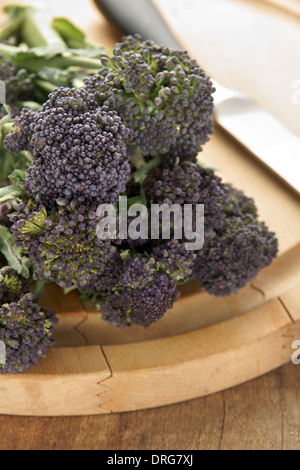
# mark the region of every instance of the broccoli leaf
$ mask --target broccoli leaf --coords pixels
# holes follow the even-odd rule
[[[77,47],[85,45],[85,34],[71,22],[65,18],[54,18],[52,22],[52,26],[63,38],[68,44],[70,47],[69,43],[71,40],[72,44],[77,44]]]
[[[25,194],[23,190],[18,186],[12,185],[8,186],[7,186],[0,188],[0,203],[8,201],[12,201],[16,199],[21,198]]]
[[[11,173],[17,168],[20,169],[27,169],[30,165],[30,163],[24,154],[25,153],[18,153],[16,154],[5,149],[3,145],[0,148],[0,180],[6,180]]]
[[[13,268],[17,273],[21,275],[27,279],[29,279],[30,275],[30,270],[31,264],[29,259],[23,255],[22,249],[16,246],[13,239],[13,236],[7,227],[0,225],[0,251],[4,256],[9,266]]]

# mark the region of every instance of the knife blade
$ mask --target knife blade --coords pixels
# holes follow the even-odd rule
[[[246,94],[219,84],[216,80],[211,79],[216,90],[214,94],[214,114],[216,122],[228,133],[247,149],[264,165],[274,173],[300,196],[300,138],[293,133],[272,115],[262,108]],[[178,50],[184,49],[170,29],[151,0],[94,0],[99,10],[125,34],[140,34],[143,39],[151,39],[159,44],[163,44]]]

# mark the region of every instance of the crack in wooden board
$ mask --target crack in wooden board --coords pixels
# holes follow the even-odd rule
[[[289,314],[293,319],[296,323],[296,321],[300,321],[300,282],[297,286],[289,290],[280,296],[280,299],[289,313]]]
[[[106,382],[113,385],[111,409],[115,412],[161,406],[209,394],[228,388],[256,377],[285,363],[290,359],[291,353],[288,347],[300,325],[293,325],[285,310],[277,299],[268,303],[268,312],[261,307],[250,313],[204,329],[177,337],[137,344],[125,345],[121,348],[114,346],[104,346],[103,350],[112,370],[112,376]],[[231,347],[227,342],[230,335]]]

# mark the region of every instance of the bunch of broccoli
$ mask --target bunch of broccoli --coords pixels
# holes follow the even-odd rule
[[[81,86],[57,86],[39,108],[24,107],[9,125],[4,140],[5,149],[13,154],[22,153],[30,157],[28,168],[16,170],[10,177],[11,185],[0,189],[0,221],[4,232],[1,251],[16,271],[4,270],[0,279],[3,292],[0,307],[0,340],[4,341],[9,351],[7,365],[1,368],[5,372],[20,372],[35,363],[51,342],[55,315],[42,309],[28,291],[24,278],[38,283],[54,282],[66,290],[77,289],[84,297],[94,300],[104,320],[117,327],[141,326],[147,328],[164,316],[180,295],[180,285],[195,279],[201,282],[202,288],[212,295],[223,296],[236,293],[256,276],[258,272],[272,262],[278,250],[276,237],[259,219],[254,201],[222,180],[215,173],[198,162],[197,155],[213,131],[213,89],[210,79],[186,52],[173,50],[131,35],[115,46],[112,55],[103,53],[97,73],[86,76]],[[154,205],[189,207],[192,227],[196,228],[197,205],[204,204],[204,247],[191,250],[187,249],[188,238],[176,238],[176,223],[172,221],[169,240],[163,237],[163,220],[159,221],[158,236],[154,240],[142,233],[137,240],[120,237],[121,226],[104,240],[99,238],[96,227],[105,218],[97,209],[100,204],[111,204],[118,213],[121,196],[127,197],[128,207],[140,202],[149,209]],[[180,223],[184,225],[187,221],[184,216]]]

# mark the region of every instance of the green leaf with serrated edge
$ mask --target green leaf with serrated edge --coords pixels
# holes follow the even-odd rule
[[[30,278],[30,271],[31,265],[30,260],[26,257],[24,255],[21,248],[16,246],[14,242],[13,236],[7,227],[0,225],[0,251],[4,256],[9,266],[13,268],[17,273],[28,279]]]
[[[10,174],[9,179],[14,187],[15,186],[16,186],[22,189],[23,189],[24,183],[25,183],[26,173],[24,170],[16,169]]]

